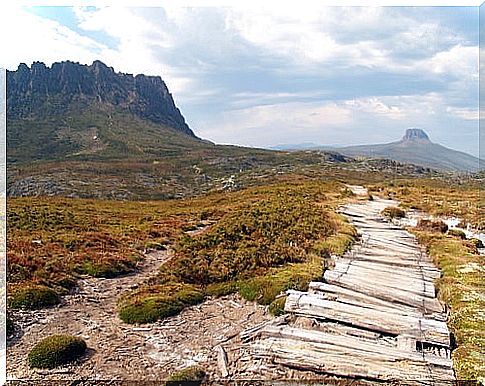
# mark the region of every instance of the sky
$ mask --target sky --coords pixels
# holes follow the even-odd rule
[[[17,6],[3,8],[0,32],[4,38],[0,66],[12,70],[22,62],[30,65],[34,61],[42,61],[48,65],[58,61],[69,60],[87,64],[99,59],[119,72],[162,76],[188,124],[198,136],[219,143],[259,147],[269,147],[285,144],[351,145],[388,142],[399,139],[407,128],[415,127],[425,129],[432,141],[478,156],[478,7],[328,7],[310,4],[303,7],[268,6],[194,7],[39,7]]]

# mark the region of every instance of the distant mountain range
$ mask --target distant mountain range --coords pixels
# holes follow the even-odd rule
[[[401,140],[389,143],[340,147],[336,147],[322,146],[310,144],[288,145],[281,145],[277,148],[281,150],[298,150],[323,149],[336,151],[344,155],[354,157],[360,157],[381,158],[390,159],[405,163],[410,163],[439,170],[465,172],[466,171],[475,172],[483,168],[483,161],[469,154],[451,149],[435,143],[431,142],[428,136],[422,129],[413,128],[407,130]]]
[[[58,195],[62,196],[125,199],[161,199],[187,197],[214,190],[227,189],[294,178],[311,178],[352,173],[359,178],[365,178],[367,172],[373,176],[436,175],[429,168],[387,160],[357,160],[330,150],[288,152],[220,145],[198,138],[187,124],[161,77],[119,73],[98,60],[89,65],[66,61],[53,64],[49,67],[40,62],[34,62],[30,67],[22,63],[16,71],[7,71],[7,192],[9,196]]]
[[[11,196],[59,195],[63,196],[126,199],[155,198],[159,199],[185,197],[221,188],[232,189],[243,184],[240,180],[245,178],[251,183],[261,176],[281,176],[302,166],[341,163],[341,158],[323,153],[316,155],[304,154],[298,155],[261,149],[216,145],[197,137],[187,124],[161,77],[119,73],[98,60],[87,66],[67,60],[47,66],[39,61],[30,66],[19,64],[17,71],[7,71],[7,193]]]

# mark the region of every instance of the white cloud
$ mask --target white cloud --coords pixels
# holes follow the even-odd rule
[[[343,104],[354,110],[362,111],[366,113],[375,114],[387,117],[391,119],[402,119],[407,115],[403,108],[396,105],[386,104],[381,98],[373,97],[371,98],[363,98],[355,100],[345,101],[344,100]]]
[[[229,143],[231,137],[237,144],[252,146],[266,146],[274,143],[276,135],[278,141],[293,138],[299,138],[311,137],[326,130],[330,130],[344,126],[352,122],[351,110],[333,103],[311,103],[289,102],[280,104],[257,106],[233,110],[223,113],[220,120],[215,121],[211,120],[204,122],[199,131],[203,136],[221,143]]]
[[[444,74],[448,73],[460,78],[468,79],[472,78],[478,80],[478,57],[479,51],[478,46],[465,46],[458,44],[448,50],[439,52],[424,63],[423,68],[426,66],[432,71],[437,74]]]
[[[319,7],[315,8],[294,6],[294,7],[246,9],[229,9],[227,16],[227,24],[249,42],[276,56],[284,57],[289,61],[301,65],[310,65],[314,62],[322,64],[334,64],[344,67],[354,67],[361,66],[389,71],[422,71],[442,74],[450,72],[454,74],[459,66],[476,73],[476,69],[470,67],[471,56],[477,58],[476,47],[465,46],[465,39],[460,37],[457,33],[436,21],[423,22],[388,8],[370,7]],[[415,58],[411,56],[417,53],[426,58]],[[447,48],[453,44],[452,50]],[[418,63],[427,64],[422,66]]]
[[[10,69],[15,69],[20,62],[31,63],[35,61],[43,61],[49,64],[56,61],[67,60],[78,61],[84,63],[89,63],[99,57],[109,54],[110,50],[103,44],[77,33],[55,21],[35,15],[23,8],[12,6],[2,7],[2,23],[0,23],[0,33],[3,38],[3,51],[1,65]]]
[[[196,133],[216,141],[261,146],[290,141],[318,140],[323,143],[336,143],[349,137],[347,130],[354,130],[353,140],[366,139],[371,127],[389,128],[428,125],[447,127],[448,121],[471,123],[476,115],[474,108],[464,105],[475,97],[478,73],[478,47],[472,45],[459,31],[437,18],[421,19],[415,13],[389,8],[331,8],[282,4],[278,7],[184,8],[173,6],[146,9],[114,7],[96,8],[78,7],[74,9],[78,22],[76,32],[57,22],[41,17],[19,7],[4,7],[0,33],[13,38],[4,39],[3,65],[13,69],[21,62],[43,61],[47,63],[68,59],[85,63],[100,59],[118,71],[162,76],[175,98],[184,107],[183,114],[199,129]],[[420,91],[404,87],[409,95],[393,96],[393,78],[402,83],[423,79]],[[328,85],[320,79],[335,80],[337,76],[345,79],[336,83],[351,90],[342,94],[330,80]],[[109,46],[93,32],[101,32],[111,37],[116,44]],[[196,106],[200,112],[206,106],[209,113],[201,113],[195,118],[185,106]],[[389,84],[378,81],[379,74],[391,74]],[[358,85],[344,83],[348,79],[359,81]],[[299,77],[309,82],[301,87]],[[247,81],[254,72],[256,81]]]
[[[478,123],[479,116],[479,112],[478,108],[463,108],[448,106],[445,111],[455,116],[464,120],[471,121],[477,121]]]

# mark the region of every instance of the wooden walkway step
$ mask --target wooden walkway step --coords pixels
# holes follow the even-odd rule
[[[272,328],[268,326],[261,333],[260,338],[252,346],[253,355],[257,358],[267,358],[277,363],[299,369],[350,377],[358,377],[382,380],[407,380],[416,381],[422,384],[437,385],[453,379],[453,373],[450,359],[392,348],[381,345],[377,342],[370,342],[354,337],[346,337],[288,327],[276,327]]]

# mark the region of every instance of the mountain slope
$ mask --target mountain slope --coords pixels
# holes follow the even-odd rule
[[[466,153],[450,149],[441,145],[431,142],[426,133],[420,129],[408,129],[403,138],[399,141],[384,144],[353,146],[339,148],[335,150],[345,155],[352,156],[358,156],[384,158],[392,159],[401,162],[411,163],[437,169],[452,171],[475,171],[479,170],[479,159]]]

